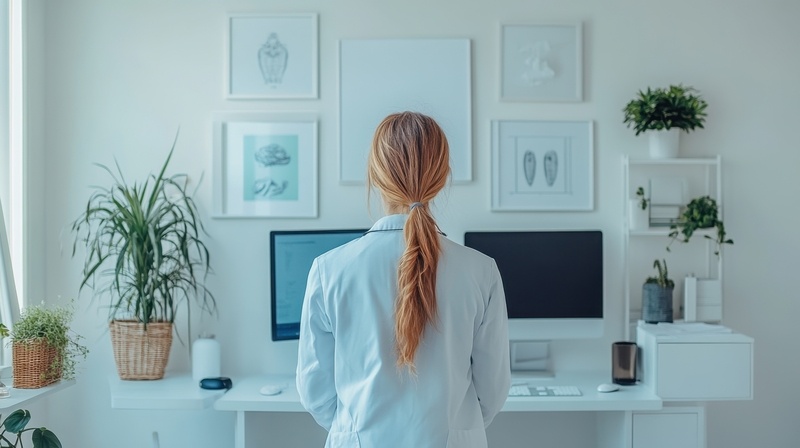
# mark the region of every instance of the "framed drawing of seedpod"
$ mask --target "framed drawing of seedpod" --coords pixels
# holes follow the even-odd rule
[[[498,120],[492,122],[492,211],[593,211],[593,123],[589,121],[526,121]]]

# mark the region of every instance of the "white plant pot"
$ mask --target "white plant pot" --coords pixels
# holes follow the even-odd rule
[[[679,141],[681,129],[679,128],[673,128],[668,130],[655,130],[647,131],[649,138],[649,150],[651,158],[655,159],[674,158],[678,156],[679,150]]]
[[[640,205],[640,199],[630,199],[629,204],[630,230],[643,230],[649,228],[649,207],[643,210]]]

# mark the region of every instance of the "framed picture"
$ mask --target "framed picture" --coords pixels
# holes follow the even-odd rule
[[[226,73],[226,98],[231,99],[271,99],[318,98],[318,18],[316,14],[284,14],[282,15],[229,15],[228,32],[228,61]]]
[[[423,113],[435,119],[447,136],[450,148],[452,179],[454,183],[472,181],[471,82],[470,39],[345,39],[340,42],[340,183],[345,184],[363,184],[366,178],[367,158],[375,128],[389,114],[408,110]]]
[[[593,125],[591,121],[492,121],[492,211],[587,211],[593,209]]]
[[[504,101],[573,102],[582,102],[583,69],[582,64],[582,23],[569,23],[567,24],[501,24],[500,74],[501,84],[500,98]]]
[[[214,216],[222,218],[244,218],[249,217],[272,218],[313,218],[317,216],[318,203],[317,118],[309,114],[289,114],[283,115],[250,113],[232,114],[216,114],[213,125],[214,151],[213,181],[214,187]]]

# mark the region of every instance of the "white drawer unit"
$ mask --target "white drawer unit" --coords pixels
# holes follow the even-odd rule
[[[701,406],[664,406],[661,410],[647,411],[607,412],[598,414],[598,430],[597,434],[598,448],[705,448],[705,408]]]
[[[643,384],[653,389],[654,393],[665,401],[749,400],[753,398],[753,339],[720,326],[709,326],[706,330],[701,326],[681,324],[642,324],[637,327],[637,343],[640,349],[639,378]]]

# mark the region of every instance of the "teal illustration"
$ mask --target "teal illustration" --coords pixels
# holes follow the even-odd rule
[[[298,163],[299,147],[299,139],[297,135],[268,135],[245,135],[243,141],[243,196],[245,201],[297,201],[299,197],[299,167]]]

